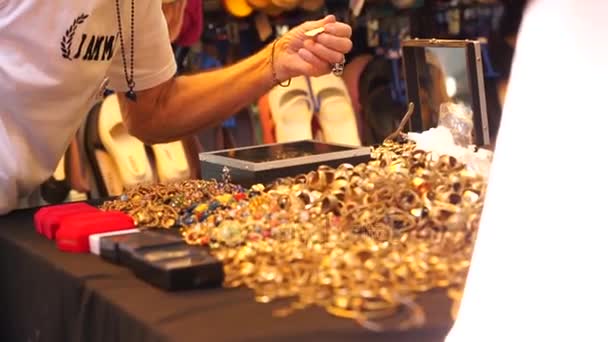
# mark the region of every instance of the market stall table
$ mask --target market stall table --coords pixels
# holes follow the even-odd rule
[[[271,310],[287,305],[280,301],[269,304],[256,303],[252,292],[247,289],[216,289],[169,293],[156,288],[134,277],[128,269],[111,264],[94,255],[65,253],[58,251],[54,243],[37,234],[33,226],[33,210],[20,210],[0,218],[0,296],[3,310],[0,331],[1,341],[129,341],[321,341],[442,341],[452,324],[449,313],[451,302],[442,291],[434,291],[419,297],[419,301],[424,307],[427,321],[424,327],[412,331],[375,333],[364,329],[351,320],[337,318],[318,308],[303,310],[285,318],[274,318]]]

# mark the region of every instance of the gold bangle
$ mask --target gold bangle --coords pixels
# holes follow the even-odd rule
[[[278,80],[275,69],[274,62],[275,46],[279,39],[277,39],[273,42],[272,46],[271,57],[271,68],[273,80],[273,83],[282,87],[289,87],[291,82],[291,78],[288,79],[286,84]]]

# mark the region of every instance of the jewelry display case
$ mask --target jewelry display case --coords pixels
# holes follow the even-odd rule
[[[221,180],[227,168],[232,182],[247,187],[257,184],[267,184],[279,178],[294,176],[311,171],[322,165],[337,167],[341,164],[346,163],[354,165],[367,162],[371,159],[369,147],[360,147],[325,143],[312,140],[303,140],[294,142],[271,144],[201,153],[200,155],[202,179],[214,179]]]
[[[437,126],[438,118],[441,105],[448,103],[460,103],[469,108],[472,113],[473,129],[472,134],[474,144],[480,146],[490,145],[490,140],[484,81],[481,49],[479,41],[468,40],[412,39],[402,41],[402,58],[407,88],[408,102],[414,102],[415,110],[410,122],[410,131],[421,132]]]

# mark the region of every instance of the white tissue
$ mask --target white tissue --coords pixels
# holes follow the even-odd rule
[[[408,132],[408,137],[416,142],[417,148],[426,151],[433,153],[433,158],[438,158],[442,155],[451,155],[466,165],[467,170],[480,175],[486,178],[489,174],[493,153],[486,149],[479,149],[475,152],[475,146],[472,145],[467,148],[459,146],[455,143],[452,134],[448,128],[439,125],[439,127],[430,129],[421,133]]]

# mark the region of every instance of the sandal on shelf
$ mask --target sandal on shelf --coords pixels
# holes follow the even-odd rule
[[[325,142],[342,144],[354,146],[360,146],[361,142],[357,125],[357,120],[346,85],[342,79],[332,74],[328,74],[323,76],[312,78],[312,84],[313,92],[319,100],[319,108],[318,119],[323,135]]]
[[[190,168],[183,143],[179,140],[174,142],[159,144],[155,144],[150,146],[153,152],[155,161],[156,172],[161,183],[168,183],[188,179],[191,173]]]
[[[100,180],[102,183],[105,194],[104,196],[118,196],[124,192],[124,184],[123,184],[117,167],[114,161],[110,155],[105,151],[101,149],[96,149],[94,152],[95,160],[96,158],[98,164],[100,176]]]
[[[308,84],[305,77],[297,77],[292,79],[291,85],[288,87],[275,86],[268,94],[270,110],[275,128],[276,141],[280,143],[285,142],[313,139],[311,124],[314,108],[308,88]]]
[[[101,103],[97,103],[91,110],[87,118],[85,129],[85,149],[91,168],[93,179],[93,184],[96,189],[98,197],[102,198],[120,195],[124,190],[124,186],[120,178],[120,174],[114,161],[110,155],[105,150],[99,136],[99,112],[101,107]]]
[[[144,143],[129,134],[127,128],[123,122],[119,103],[116,95],[112,94],[103,101],[99,113],[99,121],[98,130],[100,140],[104,148],[114,161],[119,172],[123,185],[127,188],[135,186],[144,183],[150,183],[154,182],[154,176],[150,162],[147,156]]]

